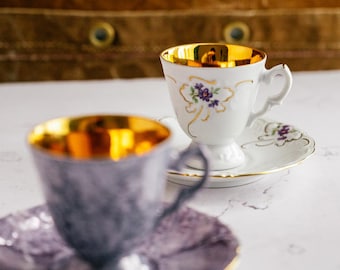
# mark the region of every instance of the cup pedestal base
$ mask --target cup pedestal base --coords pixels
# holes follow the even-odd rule
[[[245,157],[244,153],[240,147],[236,142],[232,142],[226,145],[206,145],[210,151],[210,156],[211,170],[225,170],[237,167],[242,165],[245,161]],[[202,164],[199,160],[192,158],[187,161],[186,164],[188,166],[195,169],[203,169]],[[194,141],[190,144],[196,144]]]
[[[147,258],[143,256],[136,254],[131,254],[125,257],[124,257],[119,260],[118,264],[114,263],[110,264],[110,262],[99,270],[113,270],[111,269],[120,270],[129,270],[133,269],[150,270],[157,270],[158,268],[156,264],[154,262]]]

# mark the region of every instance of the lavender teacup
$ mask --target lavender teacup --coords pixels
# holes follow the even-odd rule
[[[39,172],[47,203],[59,233],[65,240],[83,259],[87,261],[96,269],[122,269],[118,266],[124,256],[128,256],[132,248],[136,246],[140,240],[151,232],[163,217],[177,210],[180,205],[194,194],[207,180],[209,165],[204,149],[200,146],[191,148],[184,152],[172,163],[169,157],[171,137],[171,131],[159,122],[146,118],[134,116],[112,115],[90,115],[78,117],[57,118],[35,126],[28,136],[29,145],[37,168]],[[205,174],[196,186],[182,190],[175,201],[161,213],[160,207],[165,185],[166,171],[169,166],[177,168],[188,158],[193,156],[200,158],[205,165]],[[145,270],[153,268],[140,260]]]

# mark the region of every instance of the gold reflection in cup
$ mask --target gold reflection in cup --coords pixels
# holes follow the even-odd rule
[[[197,43],[195,44],[190,44],[173,47],[166,50],[161,53],[162,58],[172,63],[195,67],[218,67],[227,68],[250,64],[258,62],[265,58],[265,53],[248,47],[237,45],[214,43]]]
[[[76,159],[103,158],[117,160],[132,155],[141,155],[148,152],[158,144],[168,138],[170,134],[169,130],[158,122],[143,117],[125,116],[95,115],[97,116],[88,116],[72,118],[60,118],[51,120],[36,126],[29,135],[28,140],[31,145],[50,154],[58,156],[65,156]]]

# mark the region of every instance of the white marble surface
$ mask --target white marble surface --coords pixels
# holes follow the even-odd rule
[[[340,155],[340,71],[323,71],[321,72],[298,72],[293,74],[294,81],[292,91],[282,106],[273,108],[265,117],[291,124],[306,132],[315,139],[317,148],[314,155],[301,164],[288,170],[266,176],[258,182],[239,187],[219,189],[204,189],[188,204],[193,208],[219,218],[233,230],[241,242],[241,252],[238,270],[288,270],[315,269],[340,270],[339,246],[340,236]],[[146,79],[102,81],[0,84],[0,216],[22,209],[42,203],[43,199],[36,173],[30,158],[25,138],[31,127],[35,124],[54,117],[94,113],[127,113],[155,117],[173,114],[164,79]],[[169,183],[165,198],[170,201],[179,186]]]

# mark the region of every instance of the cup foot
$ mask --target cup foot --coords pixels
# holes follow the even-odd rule
[[[206,145],[210,151],[210,156],[211,170],[225,170],[234,168],[242,165],[245,161],[245,156],[242,150],[239,145],[235,142],[231,142],[230,144],[226,145]],[[186,164],[188,166],[195,169],[203,169],[202,164],[199,160],[192,158],[187,161]],[[192,144],[196,144],[193,141]]]
[[[159,269],[156,263],[145,257],[138,254],[131,254],[129,255],[124,257],[120,259],[120,260],[117,266],[114,262],[111,266],[110,263],[101,269],[102,270],[110,270],[114,269],[119,270],[157,270]]]

